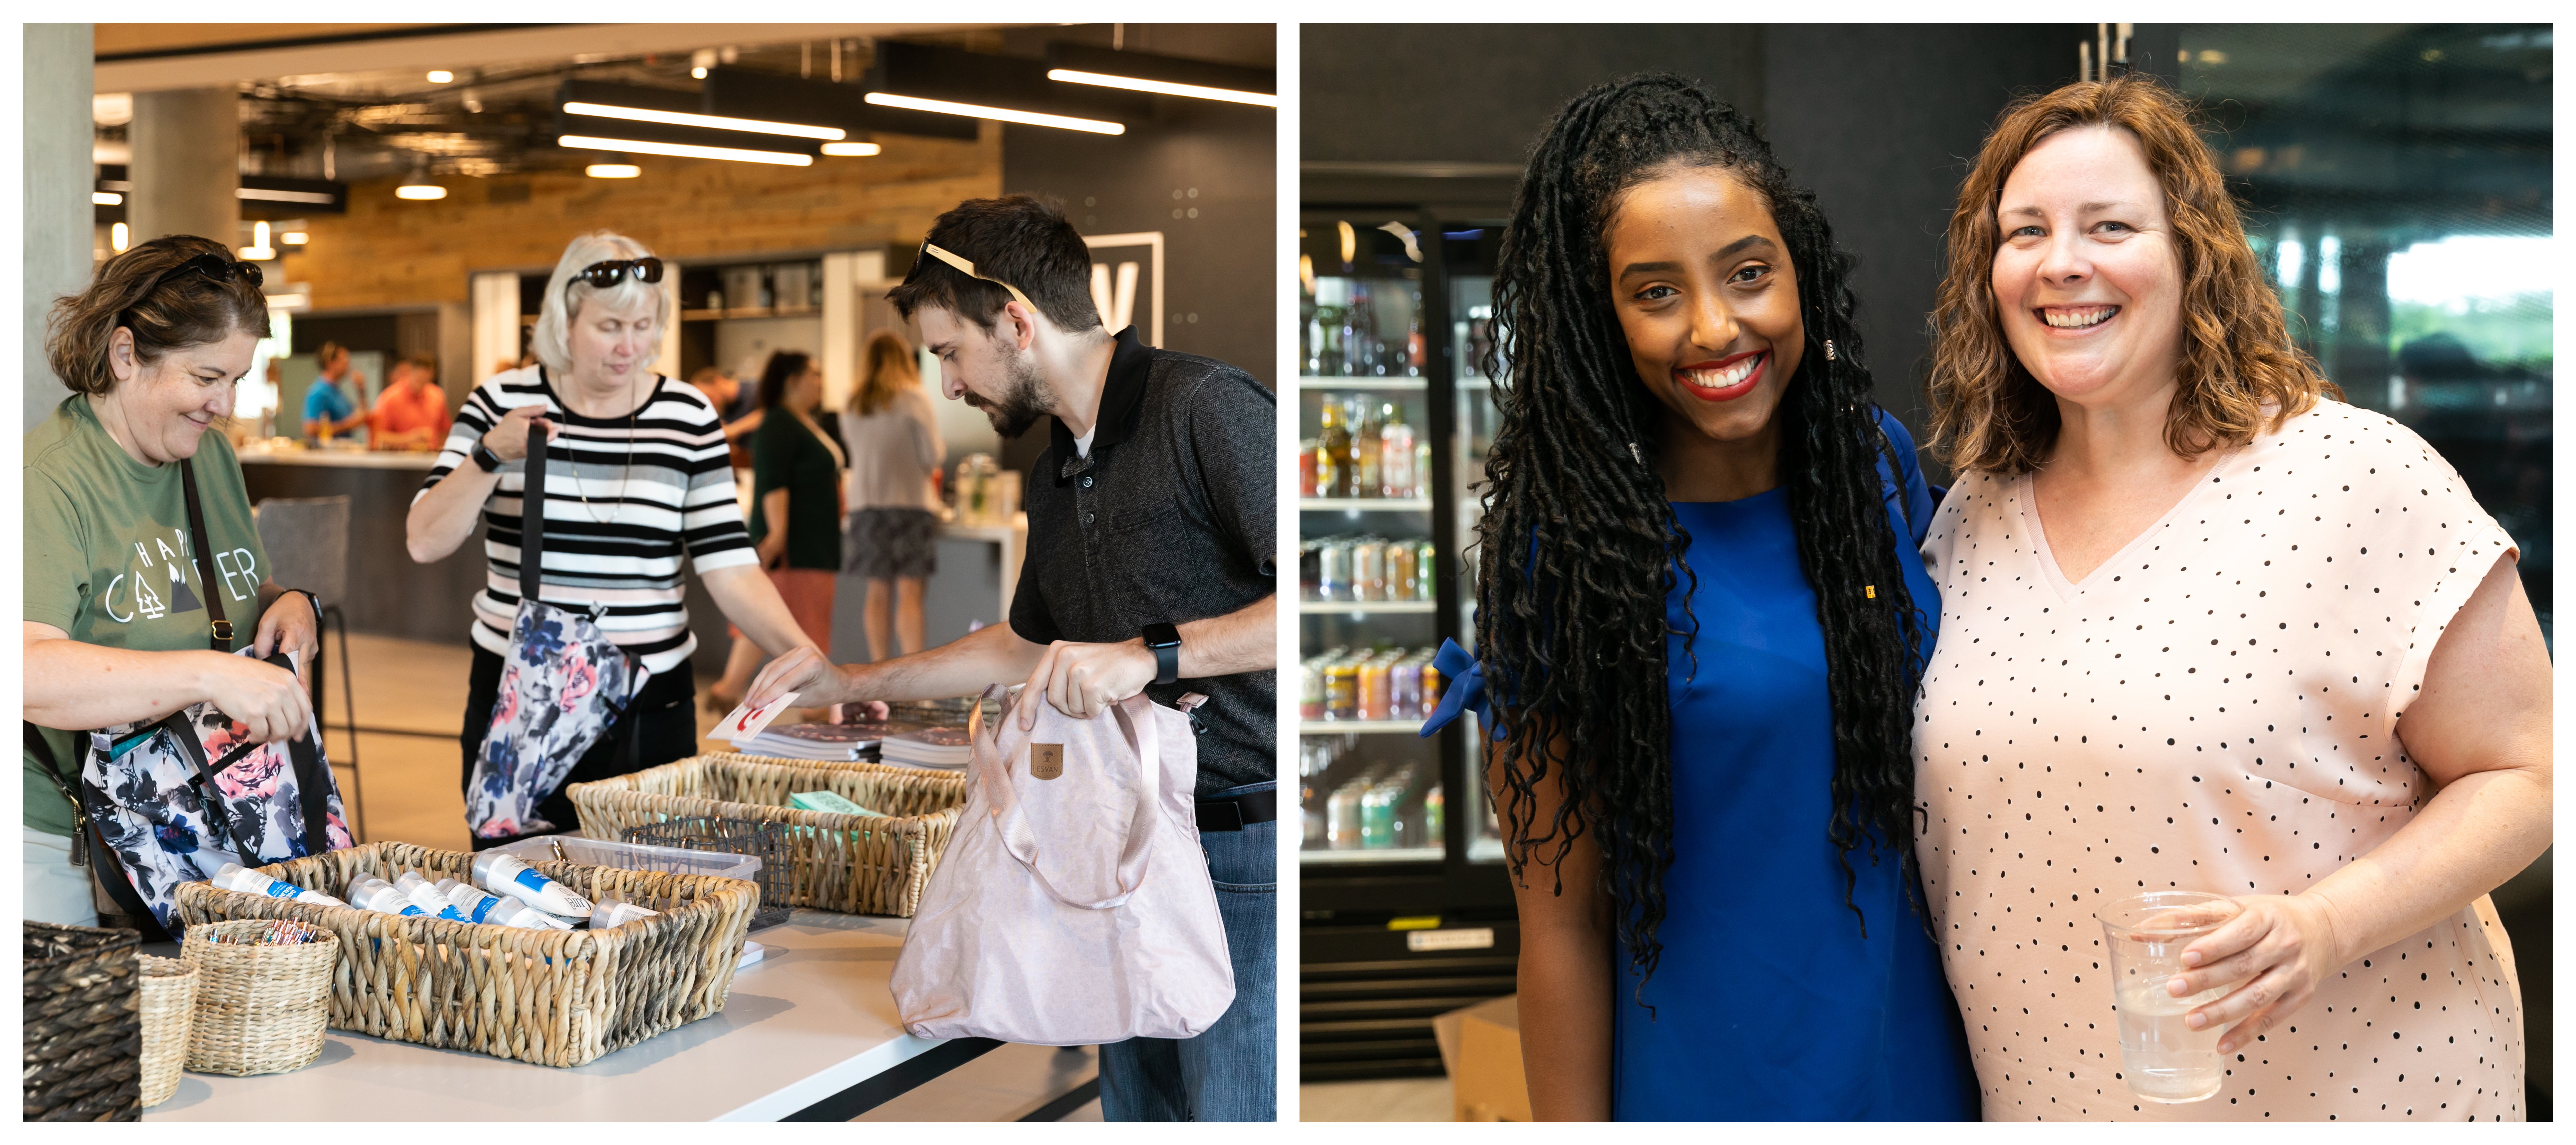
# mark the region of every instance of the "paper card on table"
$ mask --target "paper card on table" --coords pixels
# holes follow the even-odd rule
[[[791,705],[799,693],[789,692],[755,709],[747,700],[729,713],[719,725],[718,735],[737,744],[758,736],[774,719]]]

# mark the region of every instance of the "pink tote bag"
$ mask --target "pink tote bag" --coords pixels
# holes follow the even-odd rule
[[[1098,1045],[1138,1037],[1191,1038],[1209,1028],[1232,1004],[1234,985],[1226,940],[1195,822],[1195,742],[1187,715],[1139,695],[1088,721],[1068,718],[1038,695],[1022,694],[1017,703],[1039,705],[1034,729],[1020,732],[1014,706],[974,731],[968,802],[942,859],[930,878],[891,976],[891,990],[904,1028],[923,1038],[985,1037],[1033,1045]]]

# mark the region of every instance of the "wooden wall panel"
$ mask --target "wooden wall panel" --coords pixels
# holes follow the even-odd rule
[[[415,203],[394,198],[395,180],[354,183],[347,216],[311,216],[306,248],[282,256],[281,279],[311,285],[314,311],[470,302],[468,276],[475,271],[550,269],[572,235],[604,227],[634,236],[663,256],[679,260],[915,242],[938,214],[962,200],[1001,193],[1000,131],[989,122],[975,142],[884,136],[884,154],[865,158],[826,158],[809,168],[640,156],[630,158],[645,171],[637,180],[599,180],[576,174],[441,179],[451,192],[445,200]]]

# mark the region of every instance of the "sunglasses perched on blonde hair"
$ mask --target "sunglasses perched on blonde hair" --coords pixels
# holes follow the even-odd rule
[[[1025,308],[1033,311],[1038,310],[1024,293],[1011,284],[979,272],[975,264],[951,252],[933,244],[925,237],[912,268],[905,280],[907,284],[920,273],[927,264],[925,256],[935,258],[970,277],[1000,286]]]
[[[575,282],[587,283],[597,289],[606,289],[614,286],[631,274],[638,283],[658,283],[664,276],[664,263],[659,258],[647,257],[633,260],[610,260],[593,263],[577,272],[567,282],[567,290]]]

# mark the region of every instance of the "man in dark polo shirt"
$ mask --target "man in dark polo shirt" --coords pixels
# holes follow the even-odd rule
[[[1051,417],[1052,440],[1026,481],[1029,542],[1009,621],[920,653],[874,664],[832,666],[808,648],[778,659],[752,685],[752,701],[798,691],[800,705],[971,695],[994,683],[1024,683],[1068,715],[1084,719],[1140,692],[1167,706],[1189,691],[1210,697],[1198,714],[1198,819],[1233,963],[1237,996],[1223,1018],[1194,1040],[1140,1039],[1101,1047],[1102,1102],[1108,1120],[1272,1120],[1275,1116],[1276,398],[1249,374],[1221,362],[1144,346],[1133,329],[1105,331],[1090,294],[1090,254],[1081,236],[1051,204],[1017,195],[966,202],[939,217],[904,283],[888,295],[940,360],[944,393],[983,410],[1004,438]]]

